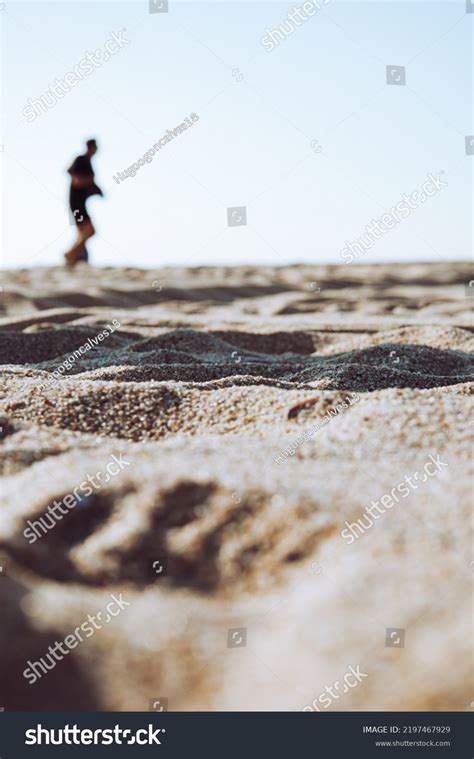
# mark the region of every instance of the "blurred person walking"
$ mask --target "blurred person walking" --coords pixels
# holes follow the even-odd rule
[[[79,155],[74,161],[68,171],[71,177],[69,200],[70,209],[77,227],[78,236],[76,242],[64,256],[67,266],[73,266],[80,261],[88,262],[88,254],[85,243],[94,236],[96,231],[86,208],[86,202],[88,198],[94,195],[104,196],[101,190],[95,183],[91,159],[98,150],[96,140],[91,139],[86,142],[87,152],[83,155]]]

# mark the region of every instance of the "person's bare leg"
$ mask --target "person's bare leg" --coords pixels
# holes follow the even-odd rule
[[[83,230],[78,227],[77,230],[77,237],[76,241],[72,247],[65,253],[65,258],[66,262],[70,265],[74,265],[76,262],[83,248],[84,244]]]
[[[89,258],[89,256],[87,248],[85,244],[84,243],[80,253],[80,256],[79,260],[86,262],[88,262]]]
[[[88,259],[88,252],[85,243],[82,243],[82,245],[76,256],[77,261],[87,261]]]
[[[95,235],[95,230],[91,222],[88,222],[78,226],[78,237],[75,244],[71,248],[65,255],[66,263],[72,266],[80,260],[81,260],[81,254],[83,255],[86,241]]]

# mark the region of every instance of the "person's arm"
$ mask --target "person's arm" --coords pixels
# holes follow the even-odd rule
[[[87,176],[69,173],[71,174],[71,183],[73,187],[78,188],[83,188],[91,186],[94,184],[94,176],[92,175]]]

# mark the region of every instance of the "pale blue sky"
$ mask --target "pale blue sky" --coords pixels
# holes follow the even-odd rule
[[[466,0],[443,2],[332,2],[300,26],[271,53],[259,43],[267,28],[274,29],[285,20],[287,11],[303,2],[169,2],[169,13],[148,14],[148,2],[63,2],[7,3],[0,15],[2,26],[3,150],[0,154],[3,184],[3,267],[59,264],[73,236],[67,212],[67,167],[89,136],[97,137],[101,149],[95,159],[97,180],[107,197],[90,200],[90,209],[99,233],[89,246],[94,264],[147,266],[258,263],[343,263],[339,255],[347,239],[356,240],[371,222],[442,169],[448,185],[381,239],[360,261],[372,262],[467,258],[472,250],[472,157],[465,154],[465,136],[474,134],[472,111],[472,39],[474,15],[466,13]],[[86,77],[52,108],[29,124],[22,113],[28,98],[40,98],[53,80],[73,70],[87,51],[103,48],[111,33],[124,29],[131,43]],[[199,122],[163,148],[137,175],[117,185],[112,177],[135,162],[166,132],[195,111]],[[385,65],[406,65],[407,86],[387,86]],[[229,229],[226,208],[246,205],[248,225]],[[311,141],[318,140],[323,152],[313,153]]]

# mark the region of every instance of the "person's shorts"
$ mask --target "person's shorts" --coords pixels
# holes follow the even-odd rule
[[[86,206],[85,200],[81,199],[70,198],[70,207],[71,217],[73,218],[76,225],[79,226],[86,223],[90,223],[90,217],[87,211]]]

